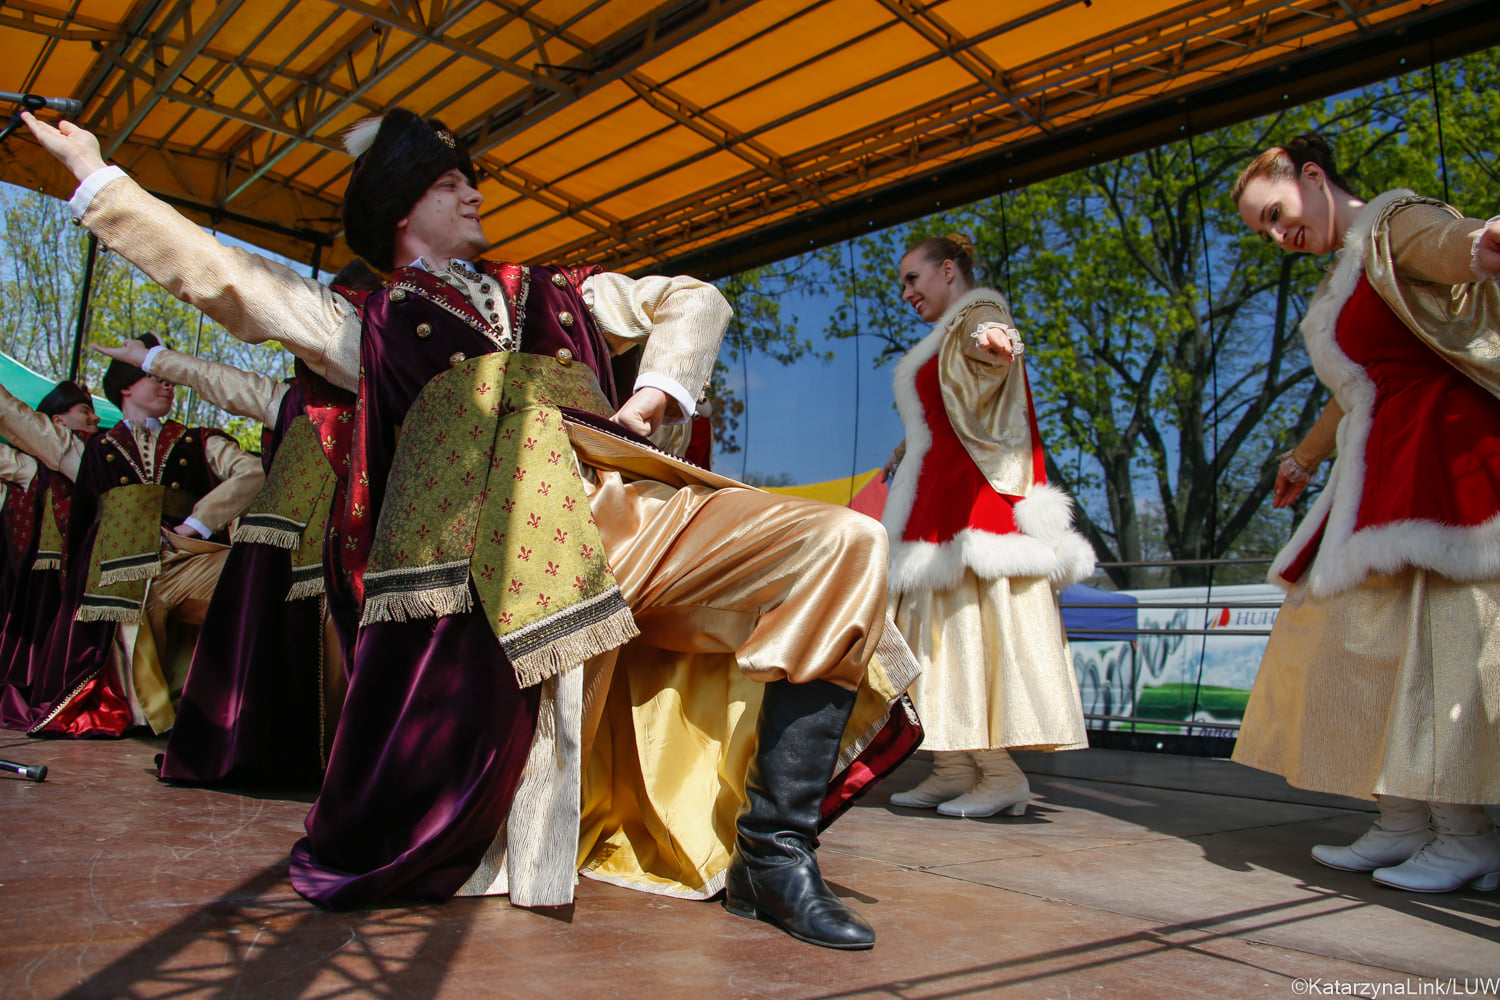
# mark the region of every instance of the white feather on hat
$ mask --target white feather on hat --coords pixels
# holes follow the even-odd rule
[[[380,115],[358,120],[343,131],[342,143],[351,156],[357,158],[365,153],[373,144],[383,119]]]

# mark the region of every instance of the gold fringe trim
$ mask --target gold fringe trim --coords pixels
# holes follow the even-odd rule
[[[80,606],[75,614],[75,622],[113,622],[123,624],[133,624],[140,621],[142,612],[139,607],[133,609],[113,606],[92,605],[85,603]]]
[[[579,665],[588,659],[619,647],[641,635],[631,611],[627,607],[598,622],[554,639],[541,648],[512,659],[512,665],[521,688],[530,687]]]
[[[299,546],[301,539],[300,533],[261,525],[252,525],[240,524],[231,536],[234,543],[260,544],[283,549],[293,549]]]
[[[99,586],[110,586],[122,583],[153,579],[161,573],[161,563],[159,559],[154,562],[146,564],[106,570],[101,568]]]
[[[290,602],[310,597],[323,595],[325,591],[325,582],[320,572],[317,576],[294,583],[289,590],[285,599]]]
[[[32,571],[37,571],[60,570],[62,566],[60,554],[39,554],[33,562],[31,567]]]
[[[416,591],[398,591],[366,597],[361,626],[384,621],[401,622],[426,618],[442,617],[464,613],[473,609],[467,578],[462,585]]]

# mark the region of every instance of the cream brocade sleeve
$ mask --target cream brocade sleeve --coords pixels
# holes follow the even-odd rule
[[[168,205],[150,195],[128,176],[108,182],[90,202],[80,221],[104,243],[176,297],[223,325],[233,336],[252,345],[275,340],[333,384],[353,392],[358,385],[361,322],[352,304],[326,287],[264,257],[224,245]]]
[[[12,484],[24,491],[28,489],[35,477],[38,469],[38,463],[34,458],[6,444],[0,443],[0,510],[4,505],[4,484]]]
[[[59,427],[48,418],[15,397],[0,385],[0,432],[30,457],[71,480],[76,480],[85,443],[69,430]]]
[[[258,421],[270,428],[275,428],[281,402],[289,388],[285,383],[229,365],[167,349],[160,352],[150,361],[150,373],[175,384],[191,387],[211,404],[231,414]]]
[[[1476,281],[1475,246],[1479,236],[1487,227],[1487,223],[1476,219],[1455,216],[1433,204],[1417,203],[1393,212],[1389,221],[1389,248],[1398,273],[1403,279],[1449,285],[1458,285]]]
[[[586,278],[581,287],[583,297],[616,354],[640,342],[645,344],[636,387],[653,386],[667,392],[680,407],[679,421],[691,418],[697,399],[707,387],[733,309],[715,286],[688,276],[651,276],[635,279],[610,271]]]
[[[190,515],[212,531],[217,532],[244,511],[263,485],[264,473],[259,458],[247,452],[232,440],[216,435],[206,437],[204,444],[206,457],[210,468],[221,480],[220,484],[198,501]]]
[[[1031,440],[1024,363],[999,361],[978,347],[971,335],[984,322],[1014,326],[1008,309],[997,303],[980,302],[958,316],[938,350],[940,387],[946,413],[964,448],[992,488],[1005,495],[1026,496],[1034,484]]]

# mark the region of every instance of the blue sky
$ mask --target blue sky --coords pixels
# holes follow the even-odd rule
[[[858,362],[854,340],[827,341],[820,335],[830,313],[827,302],[798,295],[782,307],[794,316],[797,327],[813,341],[813,354],[836,351],[833,361],[806,360],[786,367],[763,355],[750,356],[746,366],[748,379],[742,377],[740,364],[724,358],[731,368],[729,383],[746,400],[746,417],[741,423],[740,438],[749,445],[743,453],[713,456],[715,471],[738,478],[747,473],[786,474],[797,484],[839,479],[883,465],[904,433],[894,407],[891,383],[895,363],[875,368],[871,361],[882,345],[869,336],[860,338]]]

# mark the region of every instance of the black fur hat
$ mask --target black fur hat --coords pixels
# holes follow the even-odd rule
[[[87,404],[92,410],[94,402],[87,389],[77,383],[65,380],[59,383],[40,400],[36,407],[37,412],[48,417],[65,414],[78,404]]]
[[[151,377],[142,368],[116,360],[112,360],[106,371],[102,381],[102,387],[106,398],[117,407],[121,405],[124,390],[144,378]],[[138,338],[148,349],[160,345],[160,341],[153,333],[145,333]]]
[[[450,169],[458,169],[477,187],[477,176],[467,150],[438,119],[424,119],[409,110],[396,107],[380,118],[361,121],[345,132],[344,145],[356,159],[344,197],[342,213],[347,243],[356,253],[378,269],[389,272],[394,265],[396,227],[434,182]]]

